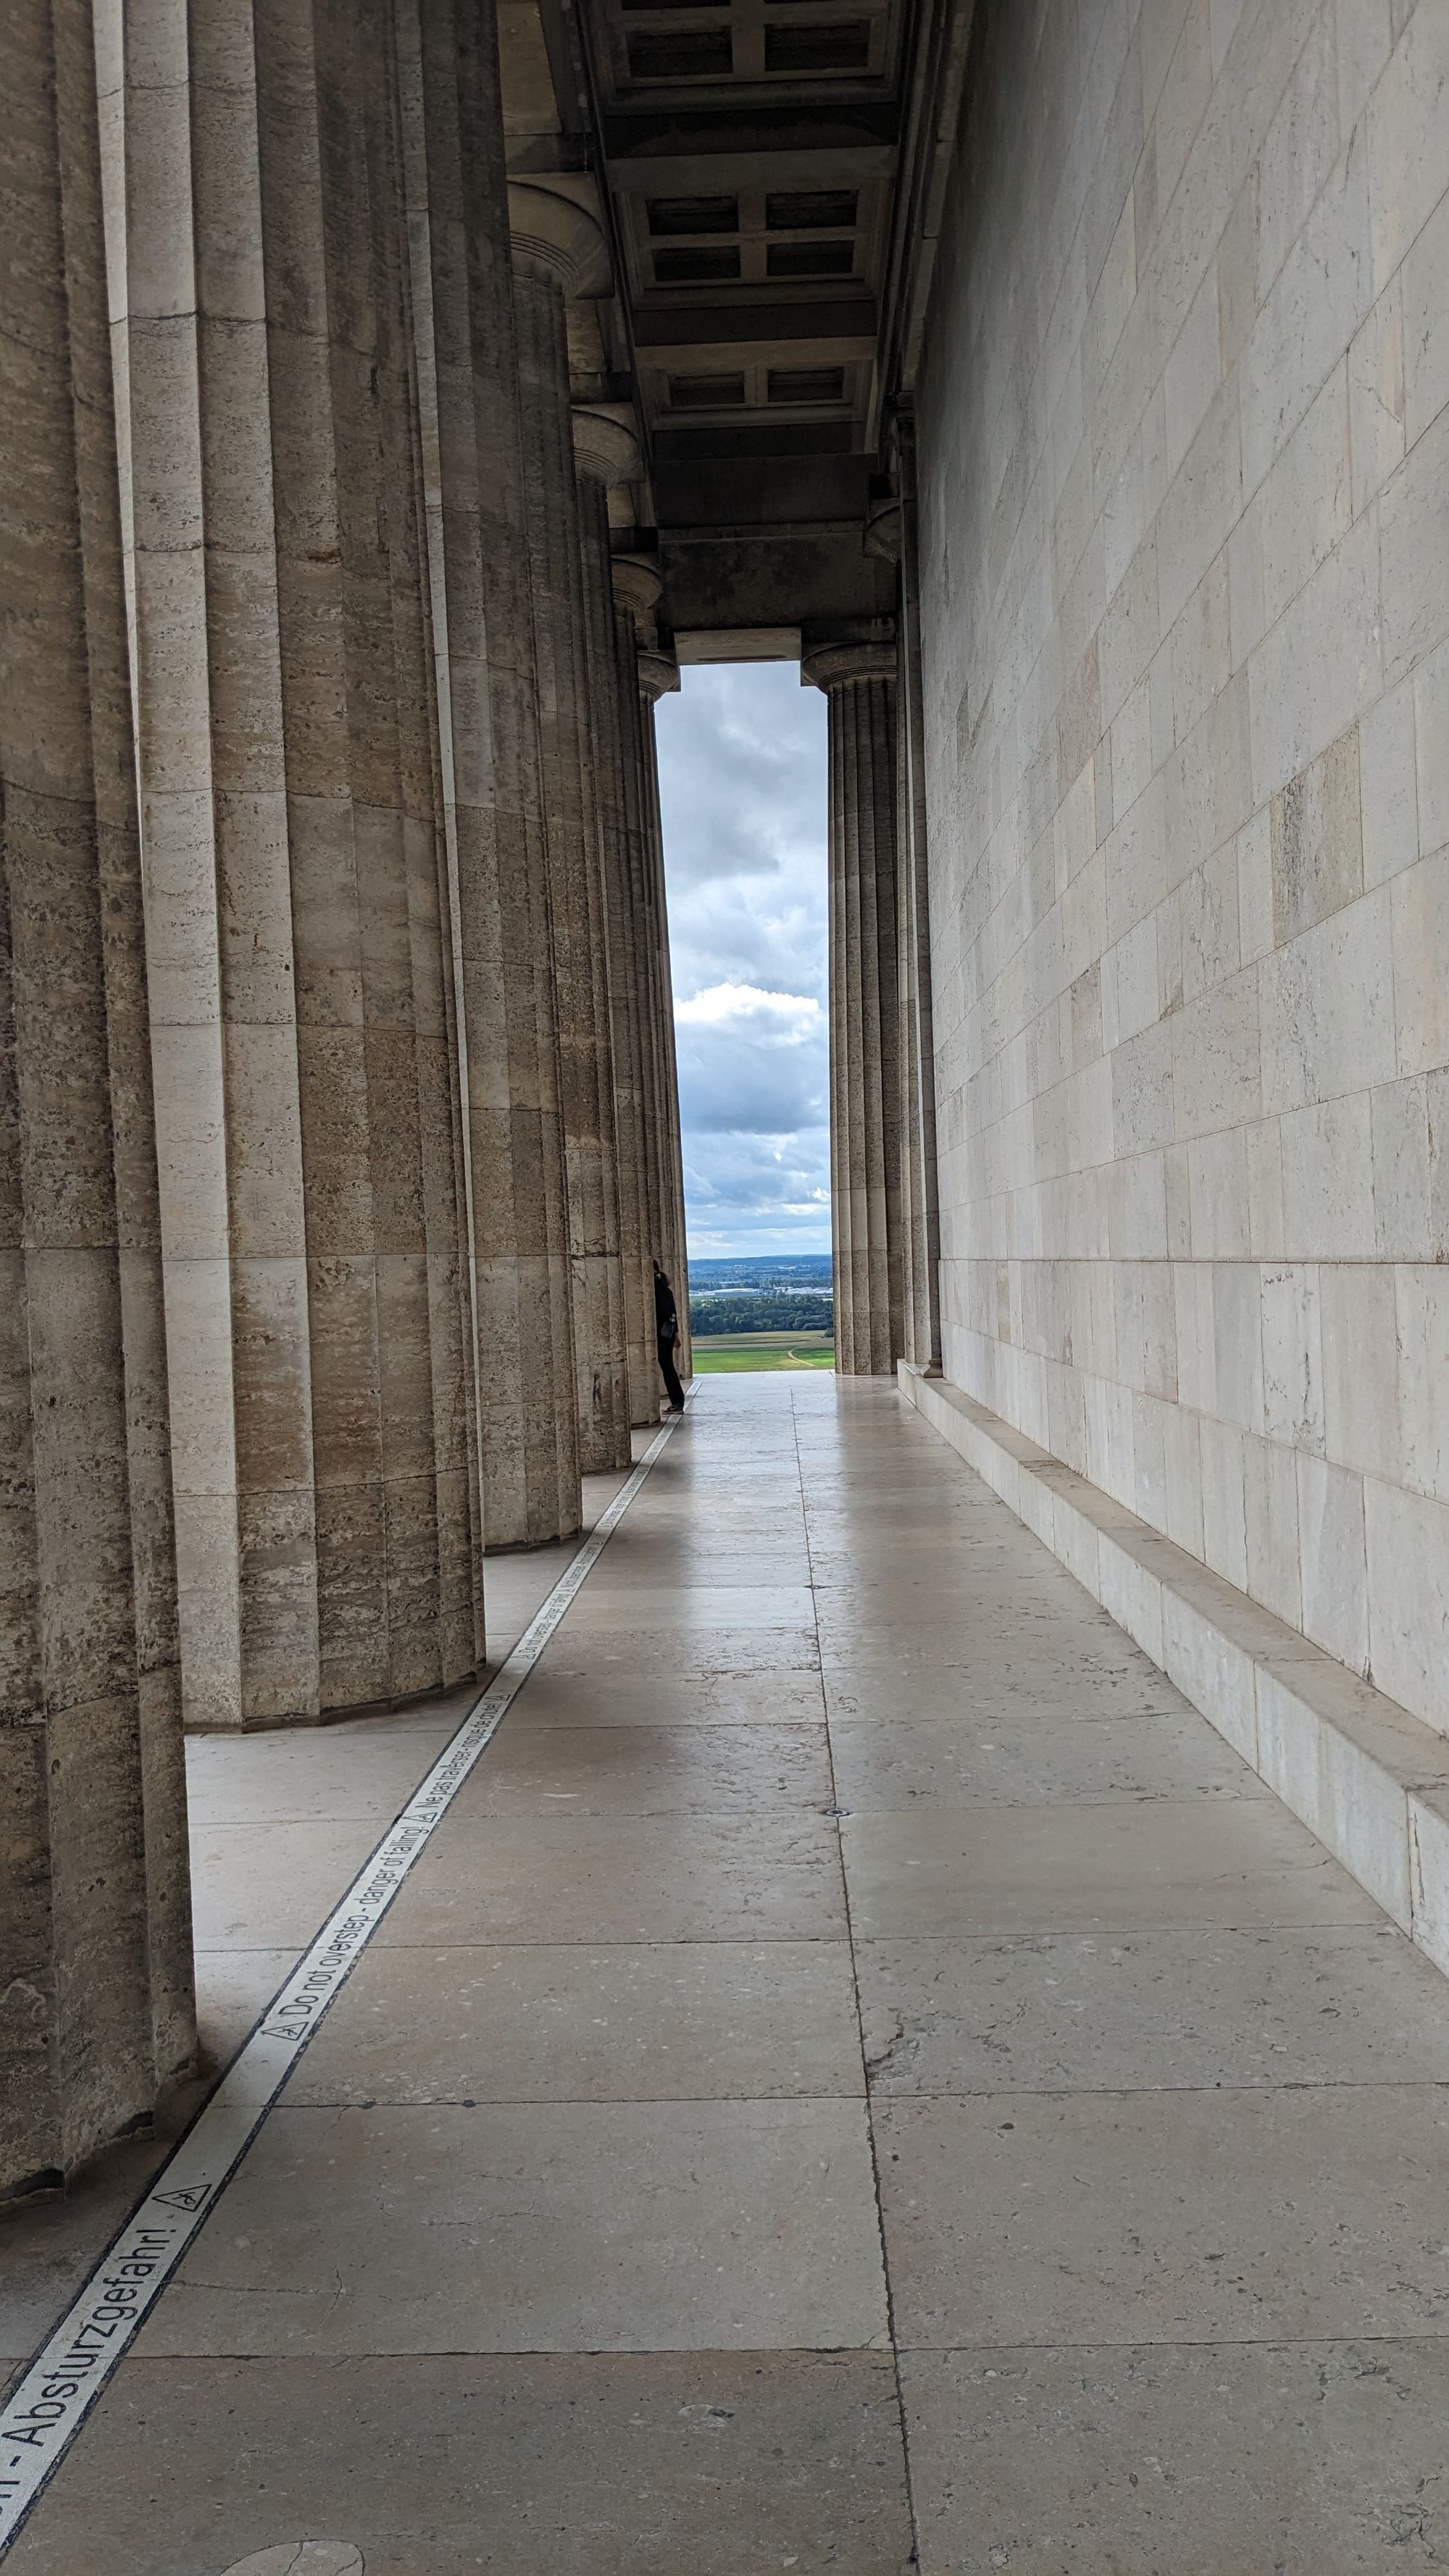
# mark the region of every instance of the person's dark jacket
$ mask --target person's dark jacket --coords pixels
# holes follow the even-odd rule
[[[670,1281],[664,1273],[656,1268],[654,1279],[657,1333],[662,1338],[667,1335],[671,1340],[678,1334],[678,1319],[676,1302]]]

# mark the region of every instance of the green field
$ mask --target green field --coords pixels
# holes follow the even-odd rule
[[[801,1368],[834,1369],[833,1334],[816,1331],[766,1331],[693,1338],[693,1363],[696,1373],[736,1372]]]

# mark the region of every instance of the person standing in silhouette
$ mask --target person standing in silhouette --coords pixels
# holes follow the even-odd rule
[[[668,1395],[671,1412],[684,1411],[684,1394],[673,1356],[679,1342],[678,1316],[674,1292],[667,1276],[656,1259],[653,1264],[658,1359]]]

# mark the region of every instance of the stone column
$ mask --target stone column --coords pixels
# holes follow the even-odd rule
[[[454,957],[463,1066],[485,1531],[489,1548],[539,1544],[578,1530],[581,1512],[564,1133],[561,1112],[550,880],[495,19],[490,0],[398,0],[408,199],[444,803],[457,926]]]
[[[638,655],[653,648],[656,631],[653,612],[661,591],[659,571],[646,558],[615,554],[611,560],[611,580],[616,609],[622,682],[621,714],[627,842],[633,931],[628,955],[640,1037],[640,1066],[643,1104],[642,1132],[645,1193],[644,1247],[651,1270],[655,1258],[669,1270],[664,1177],[667,1117],[662,1070],[659,1017],[658,946],[654,877],[652,702],[644,693]]]
[[[675,1289],[680,1323],[679,1369],[682,1377],[692,1376],[692,1346],[689,1321],[688,1262],[677,1066],[664,853],[654,714],[659,698],[680,688],[679,666],[672,652],[663,650],[656,641],[641,641],[638,657],[646,814],[646,848],[653,936],[653,1006],[658,1089],[661,1102],[658,1180],[664,1262]]]
[[[160,2088],[191,2062],[195,2039],[153,1108],[105,279],[92,18],[85,0],[13,0],[0,21],[9,239],[0,269],[0,392],[5,428],[0,495],[0,1366],[5,1484],[4,1685],[0,1732],[0,2198],[51,2187],[106,2142],[148,2123]]]
[[[453,1681],[481,1660],[479,1516],[460,1202],[462,1155],[448,970],[452,941],[440,832],[391,0],[100,0],[96,15],[106,97],[113,324],[131,541],[138,766],[142,790],[187,1712],[195,1724],[262,1724],[405,1697]]]
[[[263,234],[273,414],[283,710],[296,969],[311,1362],[321,1707],[399,1698],[448,1683],[478,1662],[476,1534],[467,1472],[459,1230],[444,987],[448,948],[440,889],[437,786],[392,0],[257,0]]]
[[[514,182],[509,188],[526,498],[547,814],[581,1465],[587,1472],[617,1469],[630,1461],[630,1421],[607,977],[605,891],[592,768],[578,495],[572,440],[566,300],[608,281],[604,235],[585,208],[538,185]]]
[[[928,1374],[941,1374],[940,1271],[931,957],[913,430],[908,416],[900,415],[892,426],[901,496],[880,500],[868,515],[865,550],[898,565],[897,926],[900,1026],[903,1357]]]
[[[256,82],[249,9],[200,6],[194,57],[183,0],[162,0],[153,47],[144,13],[128,0],[98,0],[95,14],[106,164],[111,308],[146,878],[146,923],[160,1175],[185,1704],[189,1724],[221,1725],[316,1712],[320,1693],[315,1515],[295,958],[291,900]],[[217,456],[225,421],[229,473]],[[228,20],[242,40],[228,59]]]
[[[594,789],[606,894],[608,982],[615,1113],[620,1231],[631,1422],[656,1424],[663,1390],[657,1364],[652,1281],[652,1210],[648,1163],[650,1111],[637,963],[641,945],[636,775],[637,685],[632,634],[613,593],[607,492],[639,471],[639,450],[632,430],[609,413],[581,406],[572,415],[578,478]]]
[[[829,780],[831,1145],[837,1369],[846,1374],[890,1374],[903,1347],[900,1154],[899,993],[896,939],[896,648],[890,643],[827,645],[802,663],[802,679],[825,690],[830,706]]]

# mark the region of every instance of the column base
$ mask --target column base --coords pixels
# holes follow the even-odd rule
[[[474,1684],[481,1686],[489,1669],[486,1664],[469,1668],[450,1681],[433,1685],[421,1691],[357,1703],[338,1705],[321,1711],[247,1717],[230,1722],[188,1721],[183,1732],[189,1737],[233,1736],[302,1728],[318,1728],[372,1718],[380,1718],[422,1709]],[[502,1555],[528,1552],[520,1548],[502,1548],[489,1552]]]

